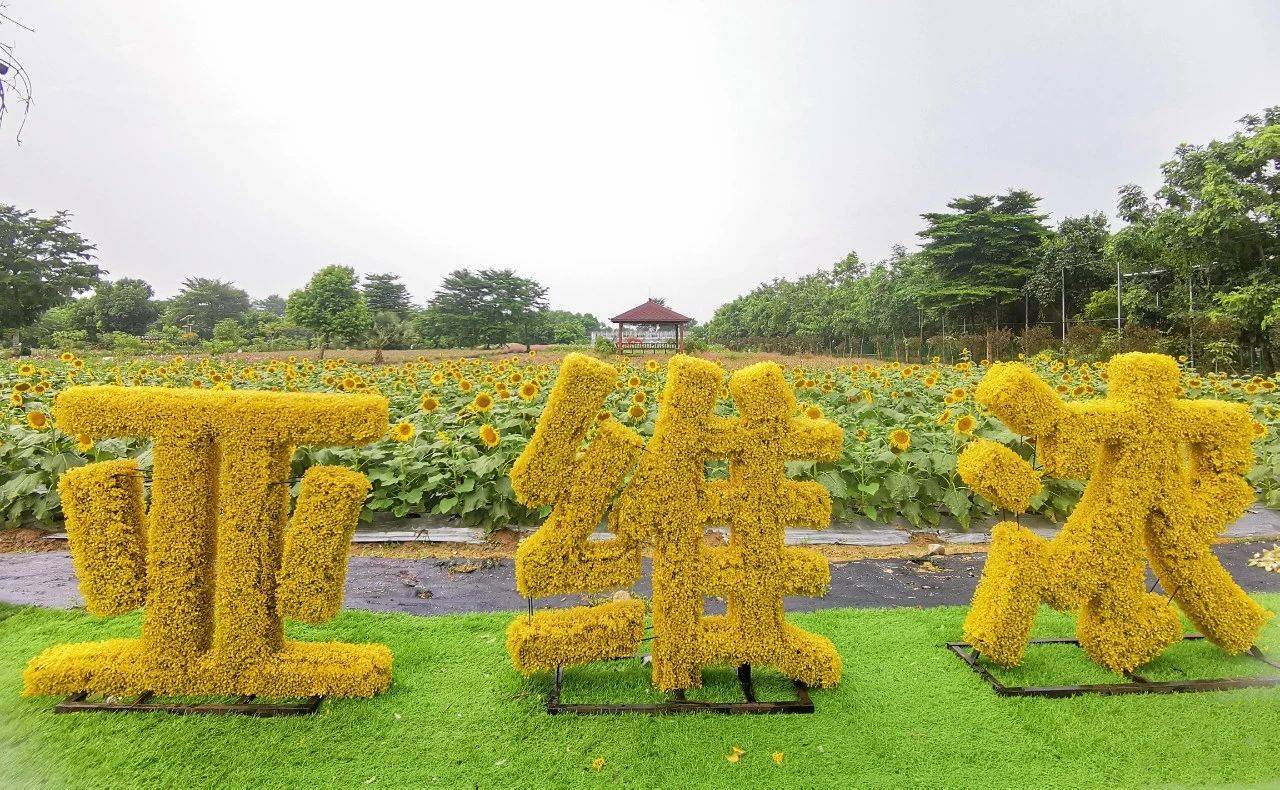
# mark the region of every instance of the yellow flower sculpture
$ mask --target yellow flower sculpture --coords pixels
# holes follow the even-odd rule
[[[584,454],[577,455],[583,439],[618,378],[616,370],[578,353],[567,357],[533,439],[513,468],[512,479],[518,497],[531,507],[556,502],[551,518],[517,552],[517,584],[526,596],[625,587],[639,577],[639,544],[653,546],[653,683],[662,690],[700,687],[702,667],[720,664],[766,664],[810,685],[833,685],[840,679],[841,659],[830,641],[786,622],[781,601],[785,595],[822,595],[829,582],[829,566],[821,553],[783,546],[785,526],[825,527],[829,522],[831,501],[821,484],[786,480],[785,463],[794,459],[834,459],[841,454],[841,428],[826,420],[794,417],[798,406],[781,368],[768,362],[735,372],[728,385],[740,417],[715,417],[713,409],[722,389],[723,372],[715,363],[683,356],[672,358],[652,441],[642,451],[639,436],[612,420],[599,421],[596,437]],[[633,653],[641,638],[643,604],[625,600],[594,607],[517,618],[508,632],[508,648],[517,667],[525,672]],[[611,518],[616,538],[599,543],[586,540],[634,463],[636,469]],[[714,523],[731,526],[729,546],[704,547],[704,528]],[[729,480],[706,481],[705,462],[716,457],[729,459]],[[728,602],[724,616],[703,616],[705,597],[718,595]]]
[[[1025,512],[1030,504],[1030,500],[1041,491],[1040,475],[1028,462],[1011,449],[990,440],[976,439],[968,444],[957,458],[957,473],[972,490],[1003,509],[1015,513]]]
[[[363,444],[381,438],[387,430],[388,403],[383,397],[103,386],[66,389],[56,400],[55,417],[61,430],[95,439],[122,436],[154,438],[150,511],[144,506],[141,476],[133,461],[107,461],[67,471],[59,483],[73,559],[89,611],[103,616],[145,608],[141,638],[54,646],[32,660],[24,673],[25,695],[74,693],[202,695],[245,694],[279,698],[321,695],[369,697],[389,686],[392,655],[383,644],[301,643],[283,639],[282,616],[318,622],[331,618],[340,606],[348,544],[370,484],[363,476],[346,468],[315,466],[305,474],[293,518],[288,515],[290,460],[295,445]]]
[[[1200,631],[1230,654],[1248,650],[1270,614],[1248,597],[1220,564],[1210,547],[1213,537],[1252,505],[1255,495],[1243,476],[1253,463],[1251,420],[1246,406],[1206,400],[1190,401],[1178,397],[1179,370],[1172,357],[1132,352],[1114,357],[1107,366],[1108,398],[1066,404],[1028,368],[1018,363],[994,364],[978,387],[975,398],[1016,432],[1034,437],[1043,471],[1053,476],[1089,480],[1084,494],[1059,535],[1049,542],[1013,522],[1001,522],[993,531],[991,551],[964,627],[965,638],[993,662],[1011,667],[1021,662],[1039,603],[1078,612],[1077,633],[1082,646],[1095,662],[1120,673],[1144,664],[1183,636],[1178,613],[1164,596],[1145,591],[1144,568],[1148,561],[1165,590]]]

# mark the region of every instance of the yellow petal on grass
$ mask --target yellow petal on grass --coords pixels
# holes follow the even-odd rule
[[[596,772],[600,772],[604,766],[606,762],[603,757],[596,757],[592,762],[592,769]]]
[[[779,751],[772,754],[772,759],[776,764],[781,765],[784,760],[784,753]]]

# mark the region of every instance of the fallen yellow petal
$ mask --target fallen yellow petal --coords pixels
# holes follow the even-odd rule
[[[781,765],[784,759],[784,752],[776,752],[772,754],[772,758],[775,764]]]
[[[592,762],[592,769],[597,772],[598,772],[602,769],[606,762],[603,757],[596,757]]]

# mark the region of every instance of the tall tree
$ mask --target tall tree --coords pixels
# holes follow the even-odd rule
[[[250,309],[250,302],[247,292],[230,282],[214,278],[192,277],[183,281],[181,290],[167,303],[164,316],[164,323],[192,331],[202,339],[211,339],[214,326],[226,319],[240,320]]]
[[[253,304],[254,309],[274,316],[281,317],[285,316],[286,304],[286,300],[276,294],[272,294],[262,299],[256,300]]]
[[[305,288],[292,292],[287,299],[286,315],[290,321],[311,331],[320,338],[321,355],[333,339],[356,340],[368,330],[371,320],[368,305],[358,287],[358,279],[352,267],[332,265],[319,270],[311,279]]]
[[[1060,223],[1055,234],[1045,237],[1041,247],[1035,269],[1028,279],[1027,289],[1038,304],[1046,307],[1061,319],[1064,300],[1067,316],[1081,312],[1095,291],[1108,287],[1114,292],[1115,280],[1114,261],[1108,258],[1107,249],[1110,232],[1105,215],[1099,212],[1082,216],[1064,218]]]
[[[1038,250],[1044,237],[1050,232],[1044,223],[1046,216],[1035,212],[1040,198],[1025,190],[1011,190],[1000,196],[973,195],[953,200],[947,204],[951,212],[932,212],[921,215],[929,226],[917,234],[924,240],[923,251],[938,273],[938,287],[931,299],[941,307],[966,313],[976,319],[979,308],[986,308],[997,327],[1000,323],[1001,307],[1021,302],[1026,281],[1035,268]]]
[[[413,309],[411,297],[405,285],[399,281],[399,276],[391,273],[382,274],[365,274],[362,290],[370,311],[374,313],[390,312],[402,318],[408,315]]]
[[[94,294],[88,301],[93,318],[95,335],[104,335],[113,332],[121,332],[141,336],[158,316],[158,309],[153,301],[154,292],[151,286],[143,280],[134,278],[124,278],[113,282],[102,282],[96,288]]]
[[[449,273],[429,302],[428,311],[436,335],[460,346],[493,345],[510,342],[533,343],[545,317],[547,289],[531,279],[520,277],[511,270],[482,269],[475,272],[462,268]]]
[[[70,300],[75,294],[93,288],[104,272],[92,262],[95,246],[68,228],[70,213],[61,210],[50,217],[39,217],[33,212],[0,203],[0,328],[10,331],[14,355],[21,352],[20,331],[30,325],[46,310]]]

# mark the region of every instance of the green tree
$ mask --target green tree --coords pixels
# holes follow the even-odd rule
[[[78,293],[93,287],[104,273],[92,260],[95,247],[69,228],[70,213],[60,211],[49,217],[39,217],[32,211],[0,204],[0,328],[10,332],[14,355],[21,352],[20,333],[50,308],[65,303]]]
[[[286,300],[276,294],[272,294],[260,300],[253,302],[253,309],[278,317],[284,317],[286,309]]]
[[[334,339],[353,341],[361,337],[369,328],[371,320],[368,306],[358,287],[358,279],[352,267],[332,265],[319,270],[311,279],[306,287],[292,292],[287,299],[286,316],[292,323],[310,330],[320,339],[321,355]]]
[[[365,274],[362,290],[371,313],[390,312],[401,318],[410,314],[413,310],[412,300],[406,286],[399,281],[399,275],[387,273],[383,274]]]
[[[374,364],[380,364],[384,361],[383,354],[384,350],[410,347],[415,333],[412,324],[392,311],[382,311],[373,314],[366,338],[367,346],[375,351]]]
[[[121,332],[133,335],[142,335],[158,316],[158,309],[153,301],[154,292],[148,283],[140,279],[125,278],[112,282],[102,282],[96,288],[93,296],[87,301],[91,313],[95,332],[100,335]]]
[[[1022,306],[1025,282],[1035,269],[1042,240],[1051,233],[1044,223],[1046,216],[1035,212],[1040,198],[1025,190],[1010,190],[999,196],[972,195],[952,200],[947,205],[952,211],[921,214],[929,226],[916,234],[925,240],[923,252],[938,273],[937,286],[929,298],[941,308],[958,312],[973,320],[986,310],[997,327],[1001,324],[1001,309],[1008,305]]]
[[[534,342],[545,321],[547,289],[533,280],[516,275],[512,270],[481,269],[475,272],[462,268],[449,273],[430,301],[421,322],[435,341],[460,346],[493,345],[511,342],[524,343],[527,347]]]
[[[233,283],[214,278],[192,277],[183,281],[181,290],[166,304],[163,322],[193,332],[202,339],[211,339],[214,326],[225,319],[239,320],[250,310],[250,301],[247,293]]]
[[[1115,284],[1115,263],[1107,257],[1107,249],[1110,233],[1105,214],[1099,212],[1082,216],[1064,218],[1059,224],[1056,233],[1044,237],[1034,271],[1029,276],[1026,287],[1032,298],[1049,312],[1061,319],[1065,285],[1066,314],[1080,313],[1095,291],[1109,286],[1113,291]]]

